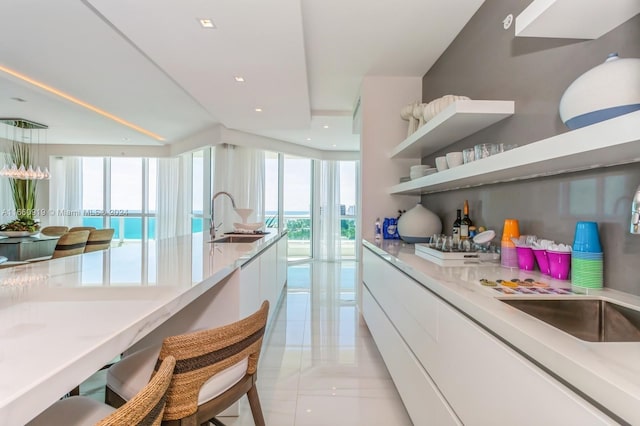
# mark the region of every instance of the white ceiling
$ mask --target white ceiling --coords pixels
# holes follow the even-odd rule
[[[160,145],[174,143],[217,124],[230,128],[325,150],[358,150],[360,136],[352,134],[352,112],[363,76],[423,76],[484,0],[285,0],[3,0],[1,11],[0,66],[9,68],[164,137],[161,142],[0,71],[0,117],[19,117],[49,125],[47,143]],[[212,19],[216,29],[202,29],[199,18]],[[245,83],[236,83],[233,76],[244,76]]]

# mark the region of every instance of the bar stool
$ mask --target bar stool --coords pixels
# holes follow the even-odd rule
[[[65,425],[69,426],[92,425],[105,426],[160,425],[162,420],[166,404],[166,396],[175,366],[175,358],[167,355],[149,382],[129,401],[117,409],[84,396],[76,396],[59,400],[26,425],[35,426]]]
[[[90,231],[86,230],[83,231],[67,232],[60,237],[51,256],[40,257],[26,260],[29,262],[36,262],[70,256],[83,253],[89,236]]]
[[[215,417],[246,394],[248,397],[255,425],[265,426],[256,386],[258,361],[266,325],[269,303],[265,300],[258,311],[242,320],[218,328],[194,332],[165,338],[161,347],[152,347],[138,351],[124,358],[109,368],[107,375],[106,402],[116,408],[134,395],[156,364],[168,356],[175,356],[176,366],[168,393],[163,425],[200,425],[210,421],[217,425],[223,425]]]

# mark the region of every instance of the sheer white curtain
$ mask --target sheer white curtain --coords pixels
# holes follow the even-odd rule
[[[11,190],[9,180],[8,178],[0,178],[0,223],[6,223],[15,219],[14,210],[14,204]],[[3,151],[0,155],[0,167],[10,163],[9,155]]]
[[[340,179],[340,165],[339,161],[331,160],[317,160],[315,164],[316,188],[316,228],[319,232],[315,235],[314,242],[314,257],[319,260],[328,261],[337,261],[341,259]]]
[[[46,224],[51,225],[82,226],[82,195],[83,191],[82,182],[82,158],[78,157],[54,157],[51,161],[51,178],[49,181],[49,209],[50,213],[47,217]]]
[[[233,196],[237,208],[248,208],[253,210],[246,222],[264,222],[265,155],[264,151],[246,147],[224,144],[215,146],[215,160],[214,193],[221,191],[229,192]],[[233,223],[242,221],[240,216],[232,210],[230,199],[225,200],[226,196],[222,195],[216,199],[214,216],[216,225],[223,223],[218,233],[233,231]]]
[[[188,189],[191,185],[190,174],[190,163],[186,156],[182,155],[176,158],[159,158],[157,163],[156,226],[156,239],[162,239],[190,233],[189,218],[190,209],[188,195],[192,192]]]

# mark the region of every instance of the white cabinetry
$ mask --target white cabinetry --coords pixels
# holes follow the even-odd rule
[[[414,425],[460,425],[461,423],[427,372],[424,360],[434,349],[437,336],[436,299],[424,291],[414,300],[408,304],[401,303],[411,298],[406,292],[411,290],[408,285],[410,280],[403,276],[396,275],[396,271],[374,254],[365,248],[363,255],[363,276],[365,285],[363,293],[363,315]],[[423,355],[423,360],[419,359],[418,351]],[[415,284],[410,287],[418,288]]]
[[[414,424],[456,424],[460,422],[466,425],[510,424],[527,425],[554,424],[578,424],[583,425],[616,424],[612,420],[577,394],[518,353],[419,283],[406,275],[369,249],[365,249],[363,257],[363,276],[365,287],[363,298],[363,314]],[[422,401],[415,401],[416,387],[420,390]]]
[[[242,265],[240,273],[240,300],[242,301],[240,310],[242,318],[256,311],[263,300],[268,300],[270,304],[268,323],[268,327],[271,324],[286,281],[281,281],[282,270],[286,275],[287,263],[287,258],[279,255],[283,240],[285,248],[287,237],[283,236],[279,241],[275,242],[247,263]]]
[[[546,176],[640,161],[640,111],[628,114],[522,146],[512,150],[394,186],[390,190],[391,194],[399,194],[411,195],[432,193],[488,184]]]

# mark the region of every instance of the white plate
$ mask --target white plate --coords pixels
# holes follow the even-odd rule
[[[495,232],[492,230],[488,230],[483,232],[482,232],[473,237],[473,239],[474,243],[479,244],[484,244],[489,242],[495,238]]]

